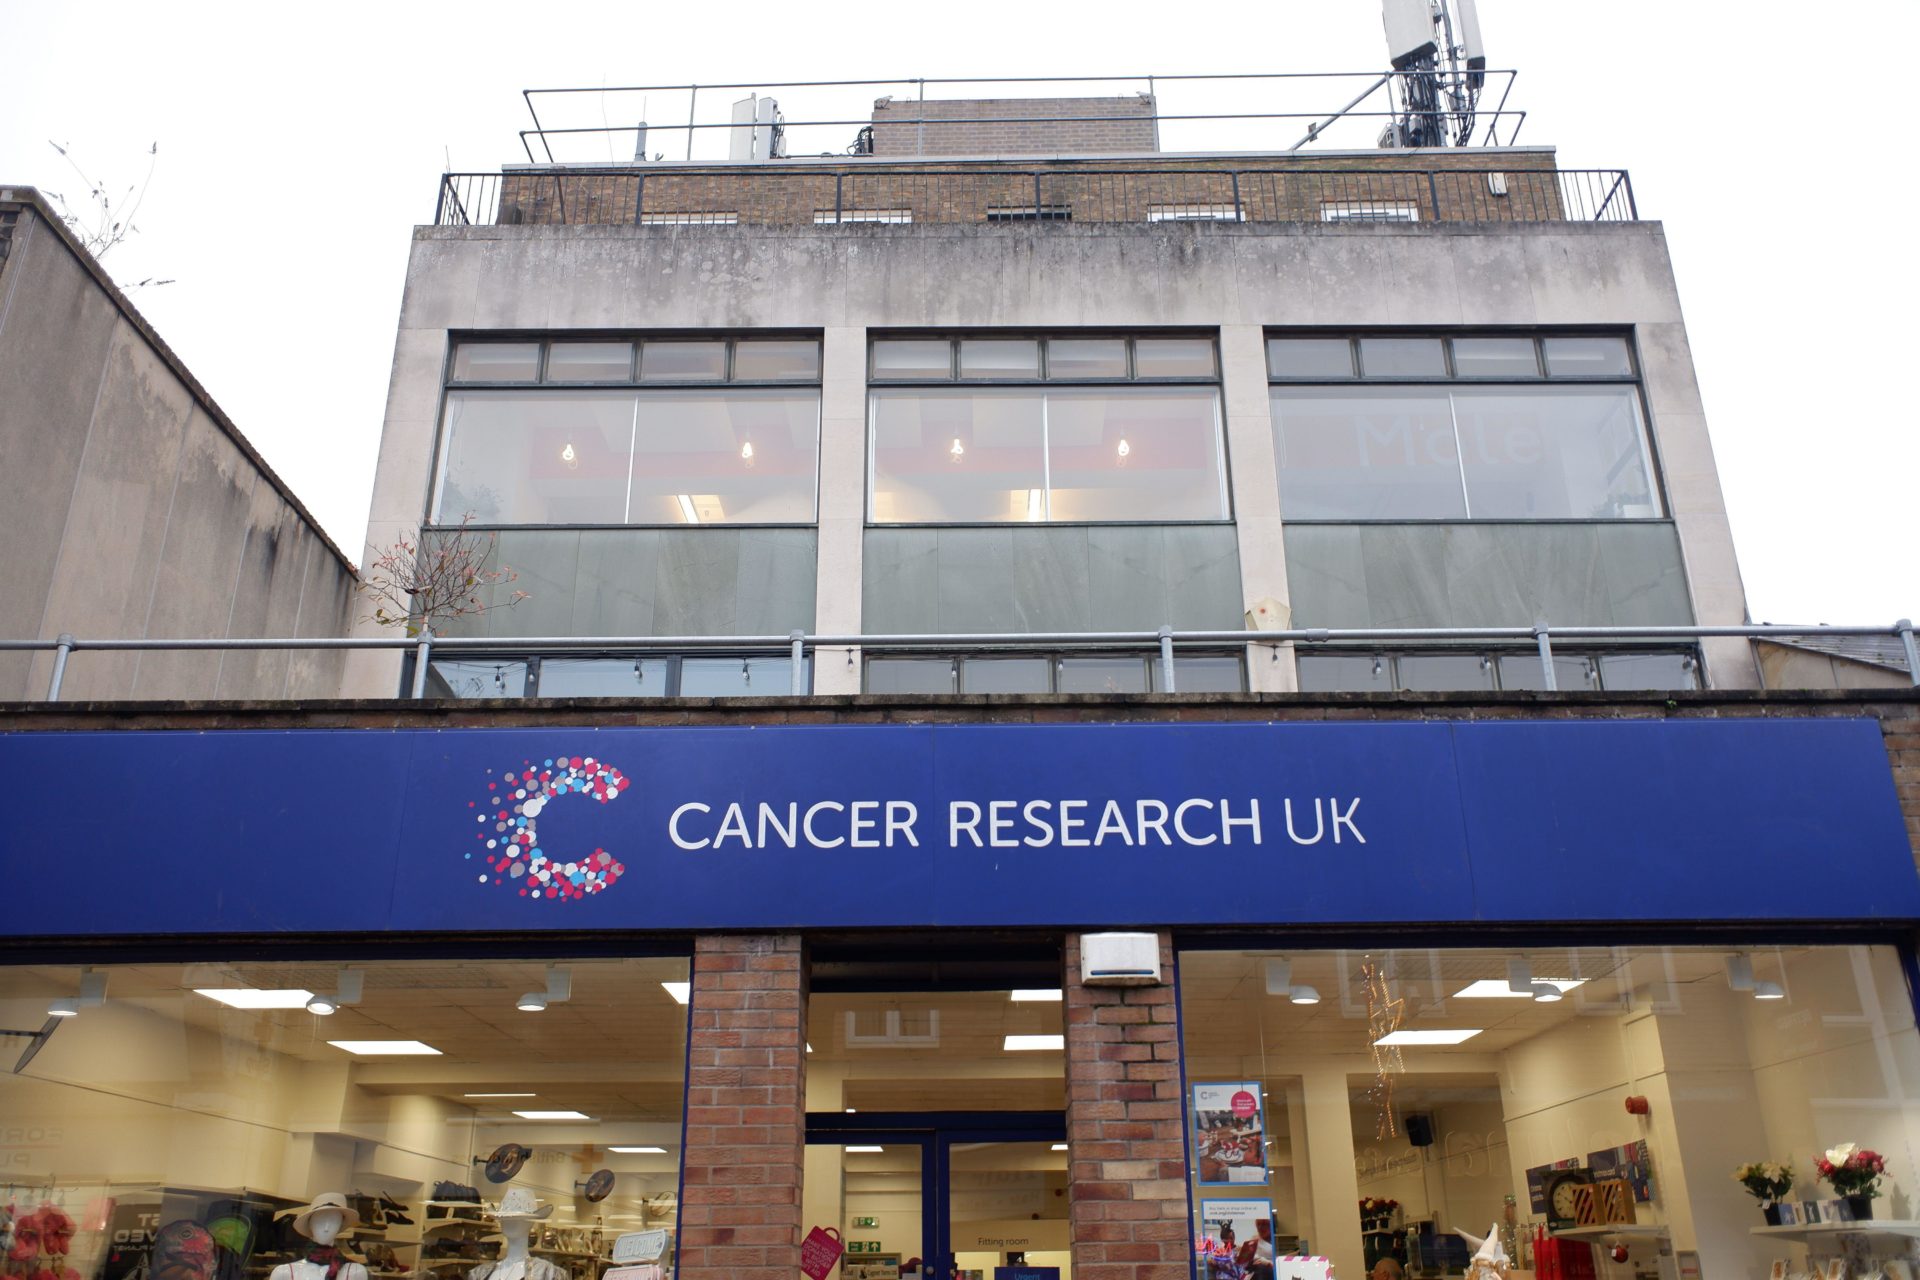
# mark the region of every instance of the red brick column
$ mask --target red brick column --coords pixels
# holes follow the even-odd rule
[[[1086,987],[1079,984],[1080,937],[1070,934],[1066,948],[1065,1009],[1070,1212],[1075,1280],[1190,1280],[1191,1235],[1170,937],[1159,934],[1163,984],[1143,987]]]
[[[703,936],[696,941],[692,984],[683,1196],[679,1222],[680,1276],[685,1280],[791,1280],[798,1275],[804,1135],[804,1041],[805,974],[798,935]]]

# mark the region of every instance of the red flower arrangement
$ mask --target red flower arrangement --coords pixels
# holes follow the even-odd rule
[[[1838,1195],[1874,1197],[1879,1194],[1878,1181],[1885,1171],[1885,1159],[1880,1154],[1853,1144],[1844,1144],[1827,1152],[1815,1162],[1816,1173],[1830,1183]]]

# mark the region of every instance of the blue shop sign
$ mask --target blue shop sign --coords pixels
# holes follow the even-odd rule
[[[1920,887],[1878,726],[1868,719],[1564,722],[880,726],[0,733],[0,761],[16,784],[0,856],[16,931],[27,936],[608,928],[710,931],[799,927],[1353,924],[1426,922],[1920,920]]]

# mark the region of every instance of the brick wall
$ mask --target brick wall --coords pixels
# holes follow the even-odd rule
[[[1137,94],[1118,97],[1025,99],[951,100],[881,99],[873,108],[874,154],[883,157],[1061,155],[1157,152],[1154,97]]]
[[[805,981],[800,938],[796,935],[703,936],[696,940],[690,1014],[686,1128],[679,1244],[681,1280],[790,1280],[798,1274],[804,1141],[805,1039]]]
[[[1183,1280],[1190,1275],[1190,1231],[1171,935],[1159,933],[1163,983],[1140,987],[1089,987],[1079,983],[1080,935],[1069,935],[1065,953],[1066,1115],[1071,1160],[1068,1186],[1075,1280]]]
[[[741,225],[808,226],[835,216],[889,214],[917,223],[984,223],[1040,207],[1078,223],[1133,223],[1204,214],[1253,222],[1319,222],[1327,210],[1353,217],[1410,207],[1421,221],[1533,222],[1583,219],[1596,211],[1607,189],[1589,176],[1558,178],[1551,153],[1515,154],[1467,151],[1413,155],[1399,152],[1282,159],[1164,159],[1118,162],[1041,160],[1017,168],[995,163],[887,165],[870,159],[792,167],[775,163],[719,168],[660,166],[626,170],[516,170],[475,180],[456,203],[465,216],[483,224],[635,224],[644,220],[699,221],[703,216]],[[1505,194],[1495,195],[1488,174],[1503,174]]]

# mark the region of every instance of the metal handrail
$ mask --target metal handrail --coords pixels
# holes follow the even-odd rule
[[[0,652],[52,652],[55,656],[46,701],[58,701],[70,656],[79,651],[413,650],[415,660],[410,698],[424,698],[428,663],[434,653],[510,651],[531,656],[554,653],[615,650],[633,654],[695,650],[788,650],[792,659],[792,693],[805,695],[803,662],[809,653],[825,649],[954,650],[1158,648],[1163,692],[1176,692],[1174,654],[1181,647],[1372,642],[1493,641],[1533,644],[1540,657],[1544,689],[1557,690],[1553,640],[1685,640],[1823,636],[1899,638],[1902,643],[1912,684],[1920,688],[1920,649],[1912,620],[1905,617],[1888,626],[1752,624],[1711,626],[1641,626],[1551,625],[1543,621],[1527,626],[1438,628],[1301,628],[1278,630],[1176,630],[1168,625],[1151,631],[850,634],[793,631],[783,635],[468,637],[438,637],[429,630],[415,636],[81,639],[65,632],[52,639],[0,640]]]

